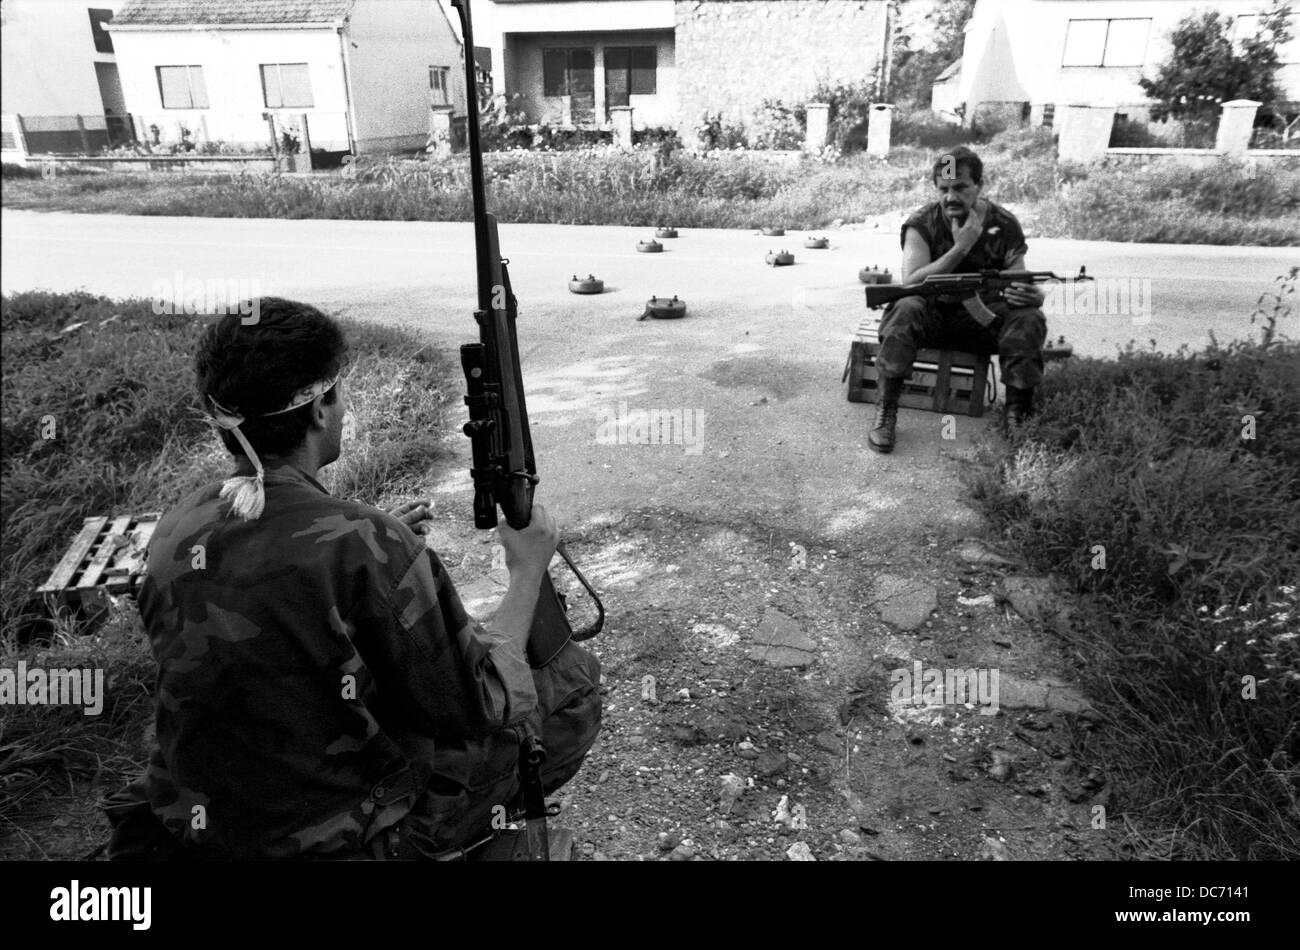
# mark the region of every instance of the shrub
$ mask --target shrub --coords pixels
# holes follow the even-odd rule
[[[1056,148],[1056,132],[1052,129],[1039,126],[1019,125],[1008,128],[992,137],[985,147],[991,153],[997,153],[1000,160],[1019,160],[1035,158],[1054,159]]]
[[[680,135],[676,129],[661,127],[633,129],[633,145],[655,148],[657,150],[671,152],[680,149],[683,145]]]
[[[757,111],[750,133],[751,145],[757,149],[780,150],[801,149],[804,143],[806,123],[806,109],[795,109],[788,107],[778,100],[764,99]]]
[[[866,149],[866,131],[870,114],[870,107],[876,96],[874,82],[864,81],[831,83],[822,79],[806,101],[828,104],[828,144],[835,146],[844,154]],[[806,107],[803,103],[794,110],[798,120],[806,126]]]
[[[40,169],[15,163],[4,162],[0,167],[0,178],[7,179],[24,179],[41,178],[41,173]]]
[[[0,330],[4,336],[0,456],[0,641],[11,639],[28,607],[28,595],[45,577],[85,516],[164,509],[187,493],[228,470],[229,461],[192,396],[191,357],[205,318],[154,313],[151,300],[115,301],[85,293],[59,294],[29,291],[0,300]],[[448,365],[443,357],[407,355],[421,349],[414,336],[390,329],[347,323],[349,339],[365,359],[348,383],[359,430],[340,463],[326,471],[349,494],[379,485],[375,471],[424,471],[441,453],[438,434],[427,422],[412,435],[409,418],[429,418],[440,403]],[[405,417],[389,409],[419,402],[419,411]],[[54,438],[43,438],[48,419],[55,421]],[[373,396],[374,412],[362,409]]]
[[[1214,146],[1217,132],[1217,119],[1201,121],[1190,119],[1183,120],[1145,121],[1138,119],[1123,119],[1116,117],[1107,146],[1117,148],[1209,148]]]
[[[1211,856],[1249,859],[1300,856],[1296,782],[1300,775],[1300,730],[1293,713],[1300,705],[1300,603],[1295,582],[1300,576],[1300,343],[1279,341],[1276,324],[1286,318],[1299,269],[1293,269],[1267,308],[1264,339],[1167,354],[1126,349],[1115,361],[1077,360],[1048,374],[1041,388],[1042,411],[1007,455],[989,446],[971,478],[974,493],[1004,533],[1038,568],[1064,577],[1092,606],[1079,637],[1080,675],[1112,724],[1091,752],[1107,757],[1113,788],[1125,790],[1123,803],[1186,831],[1192,846]],[[1259,685],[1255,698],[1242,700],[1243,675]],[[1256,420],[1257,432],[1243,439],[1246,417]],[[1104,570],[1094,563],[1099,550],[1105,552]]]
[[[985,163],[985,183],[994,199],[1002,203],[1011,202],[1025,203],[1054,200],[1060,190],[1064,175],[1069,173],[1057,165],[1054,155],[1055,151],[1054,137],[1050,129],[1023,127],[1013,127],[993,137],[989,142],[978,149]]]
[[[895,111],[892,119],[891,134],[892,145],[909,145],[936,151],[964,144],[969,145],[984,141],[976,130],[964,126],[954,125],[943,120],[930,110],[906,110],[900,109]]]
[[[594,146],[611,144],[613,140],[613,132],[608,130],[586,129],[567,129],[543,125],[529,128],[531,139],[523,148],[544,151],[560,151],[590,148]]]
[[[987,141],[1011,128],[1019,128],[1020,124],[1008,118],[1004,110],[982,109],[976,112],[971,121],[970,126],[976,141]]]
[[[896,144],[887,159],[836,155],[834,148],[793,165],[736,149],[701,154],[680,149],[678,137],[662,131],[646,134],[659,145],[626,153],[608,147],[567,145],[540,152],[521,148],[485,154],[485,174],[492,209],[501,221],[634,225],[652,225],[669,220],[686,227],[749,227],[778,219],[790,228],[820,228],[837,218],[851,221],[912,208],[933,199],[927,171],[939,147]],[[1300,229],[1300,169],[1280,162],[1241,165],[1226,161],[1202,170],[1160,163],[1144,169],[1130,163],[1089,165],[1052,161],[1052,131],[1017,126],[976,145],[986,159],[986,181],[995,200],[1014,203],[1031,237],[1067,237],[1075,239],[1292,246]],[[471,216],[468,161],[463,153],[449,156],[355,161],[341,176],[283,177],[256,174],[155,176],[60,170],[53,180],[11,180],[3,191],[7,207],[141,214],[375,220],[468,220]],[[904,140],[910,114],[899,113]],[[970,130],[947,129],[968,142]]]
[[[696,127],[695,133],[699,146],[705,150],[728,150],[748,147],[747,133],[743,125],[724,120],[721,113],[710,114],[706,113],[703,117],[700,125]]]
[[[531,134],[526,132],[527,116],[522,107],[522,96],[518,94],[510,97],[503,95],[496,96],[491,103],[480,111],[479,122],[480,143],[483,151],[493,151],[517,147],[525,147],[525,142],[531,142]]]

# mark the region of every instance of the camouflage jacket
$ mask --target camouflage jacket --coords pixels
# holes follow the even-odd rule
[[[1028,250],[1023,230],[1017,218],[1004,208],[990,201],[985,217],[983,233],[972,249],[952,272],[957,273],[970,273],[988,269],[1005,270]],[[937,200],[915,212],[903,223],[900,232],[900,246],[904,246],[908,228],[916,229],[929,246],[932,260],[936,260],[955,246],[950,224],[944,216],[940,204]]]
[[[378,509],[331,497],[317,481],[296,469],[285,467],[265,473],[266,511],[255,521],[231,518],[217,482],[191,495],[161,521],[152,540],[139,605],[157,664],[157,745],[140,787],[151,808],[170,833],[198,854],[236,859],[349,854],[406,815],[427,772],[434,744],[455,774],[445,776],[467,786],[481,740],[533,713],[537,700],[530,669],[517,647],[471,621],[437,555],[412,530]]]

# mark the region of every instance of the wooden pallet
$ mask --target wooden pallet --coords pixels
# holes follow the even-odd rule
[[[50,607],[105,606],[112,597],[136,594],[144,578],[148,545],[162,513],[152,512],[138,515],[127,515],[112,519],[103,516],[86,518],[80,531],[45,583],[37,589],[37,593]]]
[[[985,392],[990,356],[953,350],[922,349],[917,351],[912,374],[905,382],[899,401],[899,406],[943,413],[960,414],[978,417],[983,415],[985,408]],[[854,402],[876,402],[879,389],[879,381],[875,361],[880,349],[878,320],[868,318],[858,328],[852,341],[844,375],[848,383],[847,399]]]

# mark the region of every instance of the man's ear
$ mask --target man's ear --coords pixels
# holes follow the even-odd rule
[[[309,426],[312,429],[324,430],[328,428],[328,407],[324,402],[324,394],[316,396],[312,403]]]

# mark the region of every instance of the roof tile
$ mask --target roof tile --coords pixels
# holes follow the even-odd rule
[[[354,0],[130,0],[111,20],[112,25],[202,25],[268,23],[328,23],[343,18],[350,13]]]

